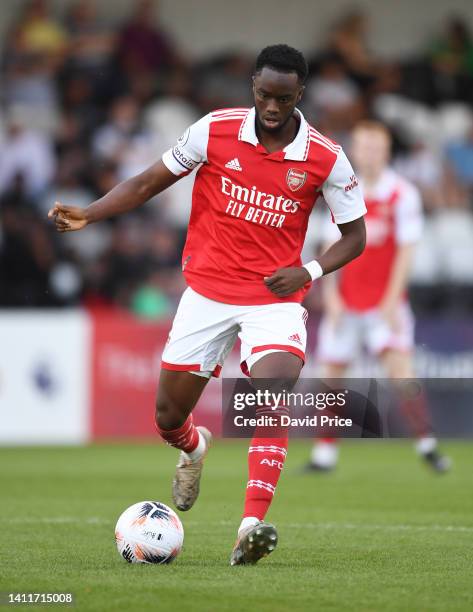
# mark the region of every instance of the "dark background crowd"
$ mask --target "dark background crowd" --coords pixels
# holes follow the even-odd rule
[[[190,123],[214,108],[252,105],[250,82],[254,56],[233,50],[195,61],[183,52],[161,26],[152,1],[130,3],[130,15],[118,28],[98,18],[93,1],[79,0],[59,13],[52,12],[45,0],[32,0],[21,7],[4,39],[1,60],[0,159],[0,307],[42,307],[79,305],[123,308],[148,318],[169,317],[184,287],[179,262],[190,208],[191,178],[183,180],[132,215],[91,226],[83,233],[61,235],[55,233],[45,214],[55,201],[84,206],[109,191],[115,184],[139,172],[158,159]],[[395,61],[378,58],[369,48],[370,21],[362,11],[346,13],[329,28],[324,46],[306,54],[311,67],[302,109],[308,121],[349,149],[349,133],[355,122],[364,117],[378,117],[390,127],[394,138],[394,167],[421,188],[427,220],[424,238],[418,249],[412,281],[412,295],[417,308],[429,311],[473,311],[473,39],[460,14],[440,23],[427,48],[417,56]]]

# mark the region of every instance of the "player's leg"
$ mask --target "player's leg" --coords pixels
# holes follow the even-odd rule
[[[282,304],[256,309],[241,321],[242,359],[242,370],[251,376],[253,388],[274,393],[292,389],[299,376],[305,357],[306,331],[305,327],[306,311],[299,304]],[[243,516],[238,532],[237,540],[230,559],[232,565],[254,563],[274,550],[277,543],[277,533],[274,526],[264,521],[272,501],[287,454],[288,438],[288,429],[279,421],[276,427],[256,427],[248,450],[248,478],[246,490]],[[288,410],[283,406],[279,406],[273,411],[270,406],[257,408],[257,416],[270,412],[273,418],[279,419]]]
[[[175,371],[162,369],[158,386],[156,405],[156,428],[163,439],[170,445],[181,451],[173,484],[173,497],[176,507],[181,510],[186,510],[190,509],[198,496],[204,457],[210,444],[211,434],[205,427],[195,427],[191,413],[200,397],[208,381],[208,377],[199,376],[185,371]]]
[[[380,359],[384,370],[389,379],[415,379],[415,370],[413,362],[414,336],[414,320],[413,315],[407,303],[400,303],[398,311],[396,325],[394,329],[374,311],[366,317],[366,340],[369,351]],[[441,473],[447,471],[451,464],[450,459],[439,452],[437,440],[433,432],[431,419],[425,397],[421,394],[418,398],[401,399],[401,409],[411,433],[416,439],[416,449],[419,455],[436,471]]]
[[[318,333],[318,343],[317,358],[321,364],[321,370],[320,374],[322,378],[342,379],[346,376],[348,368],[356,352],[358,341],[357,337],[358,333],[356,315],[348,312],[344,312],[335,326],[326,316],[322,319]],[[334,469],[337,465],[339,454],[339,440],[334,438],[321,438],[313,442],[309,462],[303,467],[304,471],[328,472]]]
[[[313,442],[309,461],[304,467],[304,471],[329,472],[335,468],[338,462],[339,454],[339,442],[338,438],[322,437]],[[321,378],[336,379],[343,379],[346,375],[348,368],[348,364],[336,363],[328,363],[322,365],[321,372]]]
[[[416,439],[415,449],[431,468],[440,473],[444,473],[451,468],[451,460],[439,451],[437,438],[435,437],[425,396],[421,392],[417,397],[401,398],[401,409],[411,433]],[[384,350],[381,356],[383,367],[388,377],[392,379],[415,379],[415,373],[411,351],[405,351],[389,348]]]
[[[177,371],[161,369],[158,387],[156,405],[156,424],[160,431],[170,431],[181,427],[188,418],[200,397],[208,382],[209,378],[191,373],[186,371]]]
[[[232,552],[230,563],[234,565],[255,563],[263,557],[271,553],[277,545],[278,537],[275,526],[264,520],[271,504],[287,454],[288,440],[287,427],[280,425],[269,430],[263,427],[256,427],[248,452],[248,479],[245,497],[243,517],[238,532],[237,541]],[[285,352],[275,352],[265,355],[252,366],[250,372],[253,387],[263,391],[267,390],[273,393],[291,390],[297,381],[303,362],[301,358],[293,354]],[[270,410],[272,418],[279,418],[285,411],[282,405],[278,410]],[[264,409],[256,412],[261,415],[265,413]]]
[[[249,477],[247,485],[242,526],[264,519],[268,511],[287,455],[288,437],[288,427],[279,426],[274,428],[257,427],[254,432],[248,455],[248,465]],[[290,391],[296,383],[303,365],[301,358],[293,354],[285,352],[274,352],[263,357],[252,366],[250,372],[253,387],[263,391],[267,390],[272,393],[278,393],[283,390]],[[282,414],[287,414],[286,408],[282,405],[275,410],[268,406],[267,411],[272,416],[280,419]],[[264,408],[256,412],[261,415],[266,412]]]
[[[225,358],[235,341],[238,329],[230,314],[228,305],[212,301],[188,289],[183,295],[176,314],[168,342],[163,353],[161,373],[158,388],[156,407],[156,428],[165,441],[181,451],[173,483],[173,498],[176,505],[180,510],[189,510],[197,499],[204,458],[209,447],[211,435],[207,429],[195,426],[191,414],[201,395],[210,377],[218,375]]]
[[[272,500],[286,459],[288,442],[288,428],[280,424],[269,431],[264,427],[256,427],[248,452],[248,481],[246,489],[243,517],[238,530],[238,536],[230,558],[231,565],[252,564],[269,554],[276,548],[278,536],[275,526],[264,521]],[[267,353],[251,367],[250,372],[253,388],[274,393],[291,390],[297,381],[303,362],[301,358],[293,354],[284,352]],[[269,408],[272,417],[278,419],[286,412],[282,406],[274,411]],[[257,410],[258,415],[265,414],[265,409]]]

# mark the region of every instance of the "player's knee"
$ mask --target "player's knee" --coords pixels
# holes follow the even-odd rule
[[[257,388],[267,388],[272,392],[278,392],[284,389],[287,391],[291,390],[297,382],[303,363],[299,357],[293,354],[286,352],[277,352],[267,355],[255,363],[251,371],[252,384]]]
[[[181,412],[175,404],[170,398],[163,396],[158,396],[156,401],[155,420],[158,430],[172,430],[181,427],[185,421],[185,417],[183,417]]]
[[[263,378],[278,384],[284,383],[285,386],[292,386],[296,383],[303,365],[302,359],[296,355],[283,351],[279,351],[265,356],[255,363],[251,369],[251,375],[252,379]]]

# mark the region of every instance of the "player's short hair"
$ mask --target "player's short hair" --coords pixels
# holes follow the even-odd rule
[[[297,73],[300,82],[304,83],[308,74],[308,65],[302,53],[296,49],[285,44],[276,44],[264,48],[259,54],[256,60],[255,73],[259,73],[264,67],[268,67],[280,72],[289,73],[293,72]]]
[[[377,132],[383,134],[390,143],[392,140],[392,135],[389,129],[385,124],[380,121],[373,119],[364,119],[357,122],[353,128],[353,132],[360,130],[372,132]]]

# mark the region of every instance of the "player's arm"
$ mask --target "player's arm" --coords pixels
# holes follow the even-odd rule
[[[337,273],[325,275],[321,280],[322,298],[322,303],[324,314],[333,326],[336,327],[345,309],[344,303],[339,290],[339,277]],[[330,222],[330,226],[327,222],[327,227],[332,239],[323,243],[321,252],[324,253],[341,237],[338,228],[334,223]]]
[[[324,275],[334,271],[342,267],[357,257],[363,252],[366,241],[366,232],[364,218],[362,216],[352,221],[337,225],[342,236],[326,250],[317,260],[322,270]]]
[[[202,163],[207,161],[207,149],[210,119],[210,115],[206,115],[187,129],[175,146],[164,153],[162,159],[140,174],[119,184],[104,196],[85,208],[70,206],[57,202],[48,214],[49,218],[53,218],[59,232],[73,231],[82,229],[89,224],[134,210],[167,188]]]
[[[82,229],[87,225],[93,223],[134,210],[177,181],[180,177],[172,173],[161,160],[140,174],[117,185],[108,193],[85,208],[74,206],[67,206],[57,201],[47,216],[54,219],[56,227],[60,232],[74,231]]]
[[[339,228],[341,236],[323,255],[301,267],[282,268],[270,277],[264,279],[266,286],[279,297],[285,297],[293,293],[309,282],[338,269],[357,257],[363,252],[366,241],[366,234],[363,216],[366,212],[364,201],[352,168],[344,153],[341,150],[330,173],[322,188],[323,195]]]
[[[383,297],[382,305],[388,306],[393,305],[397,305],[406,291],[412,266],[413,257],[416,245],[413,243],[407,243],[399,246],[393,263],[389,280],[385,293]]]
[[[402,300],[407,289],[416,246],[421,237],[423,225],[422,201],[418,190],[409,184],[401,195],[396,207],[395,218],[397,251],[393,262],[389,279],[380,306],[381,315],[395,328],[397,324],[398,305]]]

